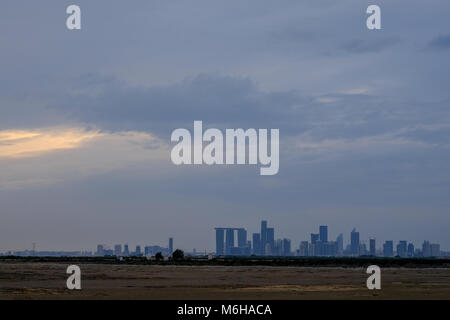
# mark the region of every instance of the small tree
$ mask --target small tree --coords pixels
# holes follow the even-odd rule
[[[173,252],[172,257],[175,260],[183,260],[184,258],[184,252],[182,251],[183,250],[177,249]]]
[[[156,252],[155,259],[158,261],[163,259],[163,256],[161,252],[158,252],[157,254]]]

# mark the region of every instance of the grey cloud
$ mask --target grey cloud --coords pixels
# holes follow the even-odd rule
[[[382,51],[390,48],[400,43],[402,41],[396,37],[383,37],[381,38],[377,38],[375,39],[371,38],[361,39],[361,38],[348,41],[342,44],[341,48],[346,52],[360,54],[365,53],[369,53],[373,52],[378,53]]]
[[[449,49],[450,47],[450,34],[446,34],[448,35],[443,35],[436,37],[432,40],[429,43],[429,47],[436,49]]]
[[[289,115],[295,115],[295,108],[306,103],[294,92],[261,92],[249,78],[239,77],[220,76],[211,74],[201,74],[186,79],[182,82],[164,86],[142,87],[136,87],[123,85],[118,82],[112,82],[110,86],[101,79],[95,84],[91,82],[88,88],[88,92],[66,97],[65,111],[69,113],[73,119],[96,123],[111,129],[129,130],[136,129],[166,134],[175,128],[182,126],[192,126],[192,120],[203,120],[210,125],[248,126],[263,127],[283,126]]]
[[[350,139],[383,134],[421,125],[437,125],[450,118],[450,111],[446,106],[449,101],[412,103],[408,100],[402,100],[368,94],[331,94],[324,96],[315,96],[302,94],[298,91],[263,91],[249,77],[234,77],[215,74],[201,74],[173,84],[147,87],[131,86],[109,77],[97,77],[91,74],[81,77],[80,82],[89,84],[78,86],[76,94],[61,97],[62,100],[54,101],[55,109],[62,110],[69,115],[71,120],[95,124],[107,130],[141,130],[160,135],[165,140],[175,128],[184,127],[191,128],[194,120],[203,120],[205,126],[223,128],[279,128],[283,136],[295,136],[306,132],[317,139]],[[410,138],[421,138],[410,131],[403,131]],[[438,126],[434,134],[437,138],[444,129]],[[433,137],[428,134],[428,141]]]

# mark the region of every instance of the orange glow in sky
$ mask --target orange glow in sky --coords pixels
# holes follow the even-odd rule
[[[84,143],[94,138],[103,135],[97,131],[88,131],[76,128],[48,128],[46,129],[20,130],[8,130],[0,131],[0,157],[15,158],[26,157],[30,157],[53,151],[67,149],[71,149],[79,147]]]

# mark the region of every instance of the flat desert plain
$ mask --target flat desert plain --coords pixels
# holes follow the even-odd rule
[[[108,264],[78,264],[81,269],[81,282],[82,290],[67,290],[66,285],[68,263],[41,262],[0,262],[0,299],[450,299],[450,268],[381,268],[382,290],[367,290],[366,283],[367,275],[364,268],[313,267],[227,266],[175,266]]]

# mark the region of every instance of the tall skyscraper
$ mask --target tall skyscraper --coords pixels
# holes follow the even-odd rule
[[[311,244],[315,244],[318,240],[319,242],[319,234],[317,234],[311,233]]]
[[[414,257],[415,253],[415,249],[413,244],[411,243],[408,244],[407,253],[408,257]]]
[[[359,232],[357,232],[355,228],[354,228],[351,233],[351,254],[354,255],[359,255],[359,251],[360,241]]]
[[[344,251],[343,240],[343,235],[342,233],[340,234],[339,235],[336,240],[337,244],[337,254],[341,256],[341,254],[342,256]]]
[[[232,228],[227,228],[225,229],[226,234],[225,243],[225,253],[226,255],[230,255],[232,253],[232,249],[234,246],[234,229]]]
[[[274,232],[274,228],[267,228],[267,245],[268,243],[271,249],[271,250],[275,247]]]
[[[291,242],[290,240],[285,238],[282,243],[283,251],[282,255],[285,256],[290,256],[291,254]]]
[[[265,246],[267,242],[267,221],[263,220],[262,222],[261,220],[261,244],[263,251],[265,250]]]
[[[142,255],[141,254],[141,247],[142,246],[138,245],[137,244],[135,254],[138,256]]]
[[[128,244],[125,244],[124,247],[123,255],[126,256],[130,255],[129,254],[129,249]]]
[[[323,241],[317,240],[314,245],[315,250],[314,253],[315,251],[315,256],[320,256],[324,255],[324,243],[321,242]]]
[[[319,240],[323,243],[329,242],[328,241],[328,226],[320,226],[319,229]]]
[[[247,246],[247,231],[243,228],[239,228],[238,230],[237,228],[238,238],[238,246],[239,248],[243,248]]]
[[[406,257],[407,257],[407,241],[403,241],[399,241],[399,242],[397,246],[397,255],[403,258]]]
[[[424,241],[422,247],[422,256],[425,257],[429,257],[433,256],[431,254],[431,245],[429,241]]]
[[[371,239],[369,240],[370,244],[369,254],[372,256],[376,256],[376,241],[375,239]]]
[[[253,254],[256,255],[262,255],[261,242],[261,237],[259,233],[253,233],[252,239],[253,247]]]
[[[383,253],[384,257],[393,257],[394,255],[393,245],[393,241],[391,240],[389,241],[385,241],[384,245],[383,246]]]
[[[215,228],[216,232],[216,255],[223,255],[225,254],[224,249],[224,228]]]

